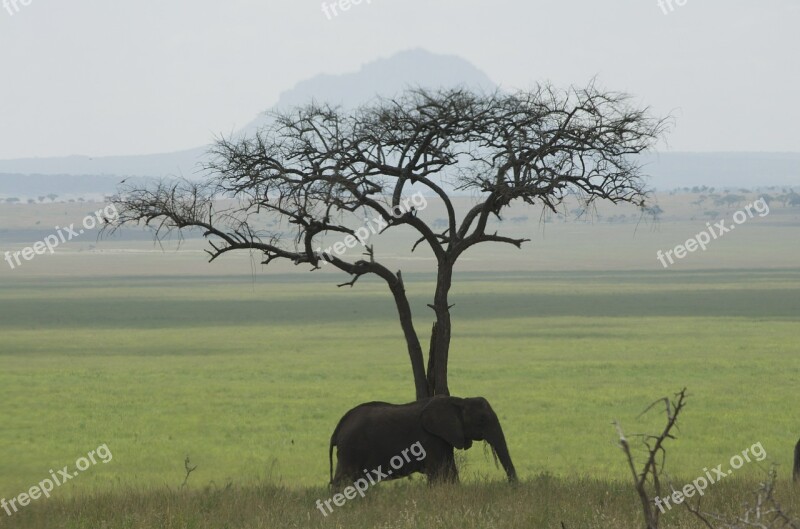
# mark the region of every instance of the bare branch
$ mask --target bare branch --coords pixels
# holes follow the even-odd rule
[[[675,395],[675,402],[666,397],[656,401],[645,409],[643,413],[647,412],[656,404],[660,402],[666,403],[666,423],[659,435],[639,435],[647,451],[647,458],[640,470],[638,470],[627,439],[623,432],[621,425],[617,422],[614,423],[619,439],[620,446],[624,453],[634,482],[634,486],[640,501],[647,529],[658,529],[660,511],[654,508],[653,499],[661,497],[661,487],[660,476],[664,465],[666,453],[663,445],[666,440],[675,438],[670,432],[676,427],[678,416],[684,407],[687,396],[685,388]],[[648,486],[652,487],[652,492],[648,490]],[[662,460],[657,460],[660,455]]]

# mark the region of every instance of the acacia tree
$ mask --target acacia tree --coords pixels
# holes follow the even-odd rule
[[[431,91],[418,89],[350,111],[315,103],[273,116],[273,123],[250,137],[221,139],[213,146],[206,179],[199,183],[182,180],[123,188],[114,200],[120,213],[115,225],[144,224],[156,227],[156,238],[173,230],[200,228],[209,242],[210,261],[230,251],[260,251],[265,265],[283,259],[318,270],[323,260],[351,277],[344,285],[352,286],[365,274],[383,279],[393,295],[411,363],[417,399],[449,393],[447,373],[451,333],[450,292],[455,264],[466,251],[480,243],[502,243],[520,247],[527,239],[512,238],[487,230],[487,223],[515,201],[541,205],[554,212],[570,196],[578,200],[585,211],[597,199],[647,206],[649,194],[635,156],[652,147],[664,130],[665,121],[651,116],[647,108],[636,108],[627,94],[602,91],[592,84],[586,88],[559,90],[545,84],[525,92],[481,94],[462,89]],[[418,238],[411,251],[421,244],[430,248],[436,261],[436,285],[430,305],[434,318],[426,367],[401,271],[393,272],[379,261],[371,244],[357,261],[317,250],[325,235],[354,236],[351,219],[361,220],[365,210],[384,222],[383,231],[402,228],[412,230]],[[402,200],[413,188],[439,199],[446,209],[446,222],[427,224],[413,207],[398,215]],[[277,216],[291,227],[289,233],[266,230],[254,219],[265,211]],[[451,196],[455,190],[469,192],[478,197],[472,207],[458,215]]]

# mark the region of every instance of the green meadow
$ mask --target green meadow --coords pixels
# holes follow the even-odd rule
[[[568,258],[572,264],[537,270],[512,260],[505,270],[479,269],[483,254],[457,274],[452,294],[453,336],[450,358],[450,388],[456,396],[485,396],[499,414],[522,484],[510,488],[481,442],[459,456],[463,486],[429,489],[421,478],[382,485],[323,519],[313,504],[328,495],[328,439],[340,416],[354,405],[371,400],[406,402],[414,399],[411,370],[392,302],[383,283],[363,279],[352,288],[337,288],[341,275],[254,269],[246,256],[219,267],[205,264],[196,241],[182,251],[145,253],[146,243],[108,242],[110,248],[137,248],[140,252],[99,254],[66,247],[64,256],[46,256],[18,270],[3,270],[0,281],[0,498],[12,498],[104,443],[114,459],[93,466],[11,518],[0,510],[0,527],[130,528],[227,527],[562,527],[641,527],[636,500],[612,421],[619,420],[628,434],[654,432],[663,426],[663,409],[639,415],[653,401],[687,387],[690,397],[675,440],[668,443],[667,473],[678,487],[759,442],[769,457],[746,465],[705,493],[708,503],[723,512],[736,512],[772,463],[778,465],[780,499],[790,508],[799,503],[789,483],[792,452],[800,433],[800,413],[795,398],[800,372],[800,268],[778,265],[796,256],[797,226],[789,216],[782,228],[791,240],[742,233],[743,239],[779,256],[755,255],[733,238],[718,247],[723,254],[743,257],[725,260],[722,267],[625,268],[638,243],[659,247],[695,232],[669,225],[620,251],[615,266],[591,266],[596,240]],[[418,262],[404,276],[423,344],[430,332],[432,279]],[[697,527],[687,512],[666,513],[665,527]],[[185,457],[196,467],[183,487]],[[598,225],[605,243],[620,240]]]

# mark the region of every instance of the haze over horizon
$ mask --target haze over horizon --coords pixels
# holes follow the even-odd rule
[[[787,0],[767,0],[756,5],[718,0],[691,2],[665,13],[653,2],[579,0],[521,5],[502,0],[491,5],[470,0],[453,7],[440,3],[371,1],[327,18],[318,2],[265,5],[245,0],[223,3],[199,0],[149,6],[109,5],[98,0],[79,0],[66,4],[35,0],[15,13],[0,11],[0,44],[7,52],[3,60],[4,85],[0,105],[0,159],[78,155],[101,156],[172,152],[207,145],[215,136],[241,129],[299,83],[323,73],[335,75],[358,71],[361,66],[412,48],[462,58],[504,89],[525,88],[544,80],[559,86],[583,85],[596,76],[602,86],[631,93],[659,114],[674,114],[675,127],[660,150],[693,151],[800,152],[800,139],[794,129],[800,110],[794,101],[800,81],[800,70],[794,67],[800,6]],[[489,32],[494,37],[474,40],[474,35]],[[512,18],[505,15],[512,6],[517,14]]]

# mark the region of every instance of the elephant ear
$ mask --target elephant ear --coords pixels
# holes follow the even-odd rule
[[[421,414],[421,422],[423,427],[426,431],[443,439],[456,448],[463,449],[467,446],[468,441],[465,436],[461,411],[459,407],[448,397],[435,397],[426,405]]]

